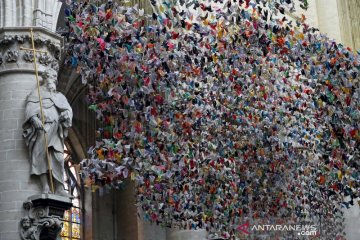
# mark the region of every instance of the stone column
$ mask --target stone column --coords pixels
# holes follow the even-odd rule
[[[360,2],[357,0],[347,0],[345,1],[337,0],[337,4],[338,8],[340,25],[341,36],[343,44],[350,47],[354,50],[358,50],[360,47],[360,31],[359,27],[360,21],[360,17],[359,13],[360,9]]]
[[[169,229],[167,230],[166,239],[169,240],[190,240],[188,239],[195,240],[206,240],[208,235],[206,231],[207,230],[183,230]]]
[[[352,206],[348,209],[342,209],[344,210],[345,222],[345,226],[346,238],[350,240],[354,239],[354,240],[359,238],[360,234],[360,227],[359,229],[360,223],[360,209],[359,205],[355,200],[354,202],[354,206]]]
[[[26,214],[23,208],[23,204],[29,196],[36,194],[40,192],[40,187],[37,179],[30,178],[30,168],[28,150],[22,135],[22,126],[24,119],[25,98],[30,91],[36,87],[36,81],[32,53],[20,50],[20,47],[31,48],[31,44],[29,27],[5,27],[0,29],[0,240],[19,240],[19,221]],[[40,72],[47,68],[56,66],[60,55],[61,38],[60,37],[41,27],[34,27],[34,33],[36,48],[47,51],[49,55],[38,54],[38,64]]]
[[[331,39],[333,39],[337,41],[337,42],[341,42],[340,28],[339,21],[339,15],[338,11],[337,2],[336,0],[316,0],[316,5],[318,21],[318,26],[320,30],[322,33],[326,33],[329,37]]]

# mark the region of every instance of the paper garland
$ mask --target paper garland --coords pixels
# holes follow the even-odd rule
[[[114,1],[72,1],[65,13],[69,30],[67,37],[68,62],[81,73],[84,84],[89,86],[89,108],[95,111],[101,126],[98,130],[98,141],[88,152],[90,157],[82,162],[82,174],[86,183],[118,188],[124,179],[131,178],[137,182],[137,203],[145,219],[166,226],[179,226],[185,229],[205,228],[210,232],[229,239],[237,234],[236,227],[247,220],[287,218],[295,222],[306,220],[328,222],[322,227],[329,227],[322,233],[330,237],[342,236],[342,213],[340,207],[349,207],[357,202],[359,191],[359,75],[360,59],[358,53],[331,40],[306,24],[305,18],[292,19],[285,14],[294,10],[294,1],[151,1],[155,12],[149,15],[137,7],[119,6]],[[301,1],[301,8],[307,8],[307,1]]]

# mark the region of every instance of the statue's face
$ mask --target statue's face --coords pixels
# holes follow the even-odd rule
[[[57,76],[57,72],[55,70],[49,69],[51,70],[47,70],[43,76],[43,81],[42,85],[46,87],[49,91],[54,92],[56,91]]]
[[[27,219],[28,220],[24,220],[22,224],[24,229],[26,229],[30,228],[31,224],[31,221]]]
[[[56,78],[53,78],[53,76],[49,76],[49,78],[47,80],[47,87],[51,92],[55,92],[56,90]]]

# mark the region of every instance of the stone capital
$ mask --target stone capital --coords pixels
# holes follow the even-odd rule
[[[11,72],[34,72],[34,55],[32,51],[26,50],[21,50],[21,48],[25,48],[32,49],[32,44],[30,31],[30,27],[4,27],[0,29],[0,75]],[[63,45],[63,41],[62,37],[49,31],[41,27],[33,27],[33,31],[35,46],[36,49],[47,52],[46,54],[39,52],[36,55],[39,73],[48,68],[52,68],[58,71],[61,52],[61,49]]]

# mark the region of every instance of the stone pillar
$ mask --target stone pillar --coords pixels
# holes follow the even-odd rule
[[[337,41],[337,42],[341,42],[340,26],[339,21],[339,15],[338,11],[337,2],[336,0],[316,0],[316,5],[318,21],[318,26],[319,28],[322,33],[326,33],[329,37],[331,39],[333,39]]]
[[[92,198],[93,200],[93,240],[142,240],[139,230],[137,211],[135,204],[135,194],[134,183],[128,180],[127,180],[121,189],[117,190],[115,189],[99,188],[94,194]],[[162,240],[159,238],[154,238],[154,240]]]
[[[138,240],[167,240],[167,236],[166,235],[167,229],[161,226],[144,221],[142,219],[138,218]]]
[[[360,49],[360,31],[359,27],[360,21],[360,17],[359,13],[360,9],[360,2],[357,0],[348,0],[344,1],[340,0],[337,0],[338,11],[339,13],[340,28],[342,41],[346,46],[350,47],[354,50]]]
[[[30,196],[40,192],[40,187],[37,179],[30,178],[30,168],[28,150],[22,135],[22,126],[24,119],[25,98],[30,91],[36,87],[36,83],[32,53],[20,50],[20,47],[30,48],[31,44],[29,27],[5,27],[0,29],[0,240],[19,240],[19,222],[26,214],[22,207],[24,202]],[[37,48],[48,52],[48,55],[38,54],[38,64],[40,72],[47,68],[56,65],[59,58],[61,42],[61,38],[45,29],[41,27],[34,27],[34,35]]]
[[[354,240],[359,239],[360,233],[360,227],[359,229],[360,223],[360,209],[359,205],[355,200],[354,202],[354,206],[352,206],[348,209],[343,208],[344,212],[345,220],[345,225],[346,239],[350,240]]]
[[[195,240],[206,240],[208,235],[206,231],[207,230],[184,230],[168,229],[167,232],[166,236],[166,240],[190,240],[188,239]]]

